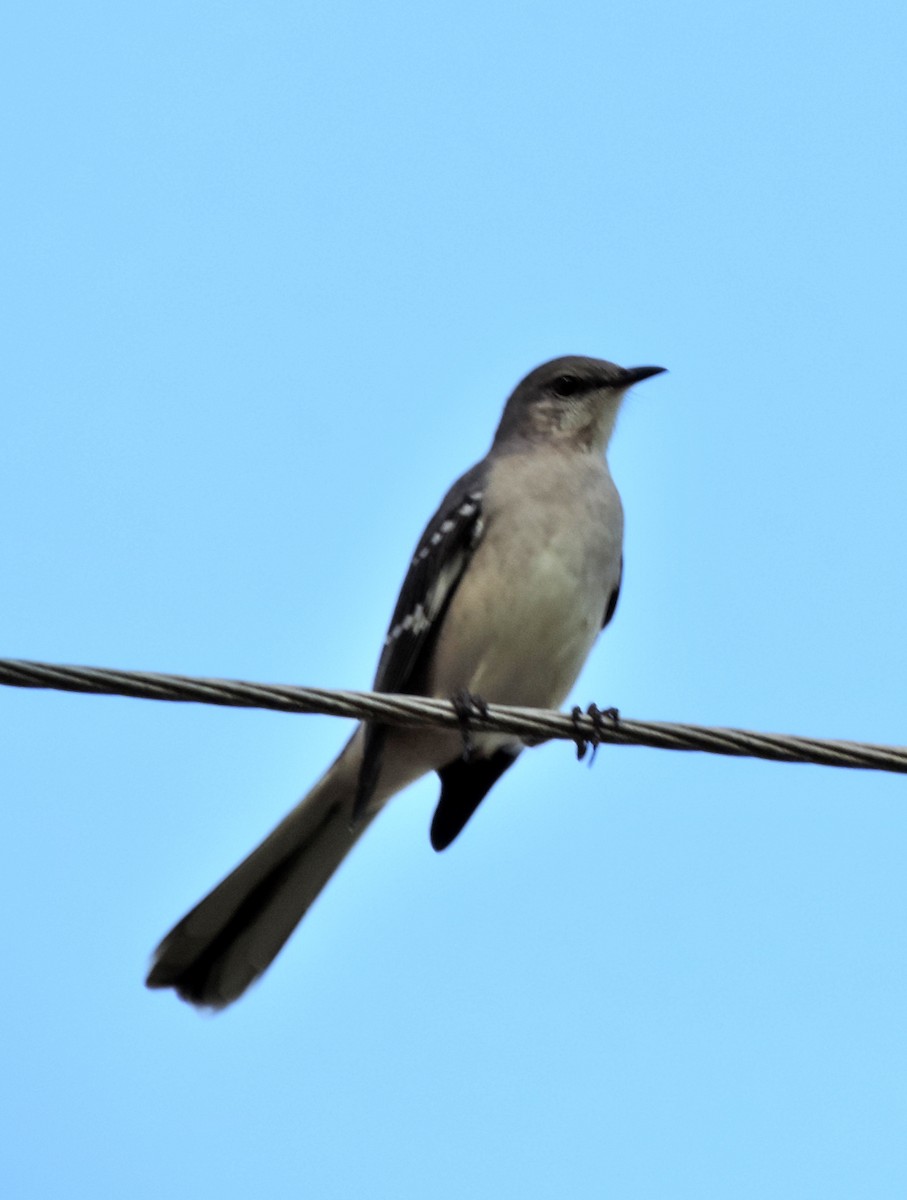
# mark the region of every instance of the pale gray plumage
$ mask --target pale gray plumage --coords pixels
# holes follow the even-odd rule
[[[655,367],[625,369],[601,360],[566,356],[536,367],[509,396],[489,454],[450,489],[420,540],[398,600],[376,676],[375,690],[448,698],[466,691],[488,702],[552,708],[563,704],[600,630],[612,614],[621,582],[623,521],[621,503],[604,458],[622,397],[630,386],[663,370]],[[465,761],[461,736],[450,731],[397,729],[360,725],[331,768],[270,836],[172,930],[158,946],[147,981],[149,987],[173,987],[182,998],[202,1007],[221,1008],[236,999],[268,966],[367,825],[389,798],[428,771],[439,772],[443,792],[432,825],[432,844],[440,850],[454,839],[496,779],[514,762],[523,745],[504,734],[475,734],[473,754]]]

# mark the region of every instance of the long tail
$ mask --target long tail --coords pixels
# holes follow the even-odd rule
[[[301,919],[371,820],[367,815],[350,828],[360,757],[358,740],[354,737],[325,775],[271,834],[229,875],[172,929],[158,946],[146,983],[151,988],[174,988],[182,998],[197,1006],[220,1009],[233,1002],[269,966]]]

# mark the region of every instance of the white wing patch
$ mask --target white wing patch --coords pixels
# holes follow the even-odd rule
[[[470,494],[457,509],[454,515],[445,519],[417,551],[412,561],[412,567],[418,567],[433,555],[438,558],[437,569],[430,580],[423,596],[406,615],[392,626],[385,640],[385,646],[390,645],[404,634],[418,635],[426,631],[441,611],[448,596],[451,585],[455,582],[462,570],[462,559],[459,553],[445,559],[443,543],[450,534],[472,518],[479,509],[483,493],[478,491]],[[476,521],[470,544],[475,545],[481,535],[483,523],[481,517]],[[431,564],[425,564],[430,571]]]
[[[404,633],[420,634],[431,625],[431,618],[427,615],[423,603],[418,603],[413,610],[409,613],[389,631],[384,644],[389,645]]]

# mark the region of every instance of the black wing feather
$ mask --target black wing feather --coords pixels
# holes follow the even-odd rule
[[[373,685],[374,691],[419,694],[423,685],[432,646],[451,600],[481,537],[483,525],[482,504],[485,464],[484,459],[453,485],[423,533],[402,586],[390,624]],[[371,723],[367,727],[354,812],[356,818],[366,809],[376,784],[387,727]]]
[[[623,571],[623,558],[621,558],[620,571],[617,585],[610,595],[606,607],[604,614],[601,628],[604,629],[610,622],[614,615],[619,598],[621,587]]]
[[[437,771],[443,786],[431,825],[430,836],[432,846],[437,852],[447,848],[459,834],[492,786],[515,761],[521,750],[521,746],[504,746],[487,758],[459,758]]]

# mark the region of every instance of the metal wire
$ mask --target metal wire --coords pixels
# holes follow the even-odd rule
[[[237,681],[44,663],[0,658],[0,684],[25,687],[301,713],[315,713],[378,721],[389,725],[461,727],[462,717],[451,702],[419,697]],[[469,717],[469,727],[476,731],[495,731],[513,734],[532,744],[555,739],[576,742],[579,751],[601,743],[632,745],[831,766],[907,773],[907,747],[900,747],[673,723],[634,720],[598,712],[593,705],[587,713],[567,713],[489,704]]]

